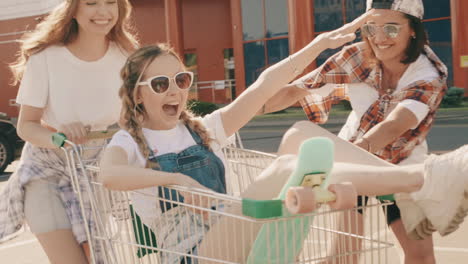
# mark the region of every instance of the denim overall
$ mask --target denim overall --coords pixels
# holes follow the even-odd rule
[[[187,125],[187,128],[195,141],[196,145],[191,146],[178,153],[169,153],[157,156],[150,149],[149,160],[153,162],[157,162],[159,166],[158,170],[168,172],[181,173],[194,179],[204,186],[219,193],[226,193],[225,170],[222,160],[206,147],[203,145],[202,140],[198,134],[193,131]],[[161,198],[168,199],[175,201],[184,202],[183,196],[177,194],[177,192],[164,187],[158,187],[158,193]],[[160,201],[160,206],[162,213],[166,212],[177,207],[177,204],[173,204],[169,202]],[[178,262],[187,264],[196,263],[196,259],[184,258]],[[194,252],[199,241],[196,242],[188,253]],[[201,217],[195,213],[191,213],[191,217],[198,219]],[[201,239],[202,234],[197,234],[197,240]],[[198,222],[192,219],[189,223]],[[183,217],[188,217],[185,213]],[[205,231],[209,228],[205,226]],[[175,232],[180,232],[180,230],[175,230]],[[154,230],[156,233],[160,230]],[[178,210],[171,210],[173,212]],[[174,262],[169,260],[167,262]]]

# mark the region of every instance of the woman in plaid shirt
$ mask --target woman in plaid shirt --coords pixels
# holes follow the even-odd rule
[[[447,68],[428,46],[427,35],[422,24],[423,6],[421,0],[367,0],[367,21],[361,28],[364,41],[347,46],[327,60],[323,65],[286,87],[264,106],[265,112],[272,112],[286,107],[299,100],[310,122],[299,122],[285,134],[278,154],[295,153],[298,146],[304,139],[313,136],[326,136],[334,139],[337,147],[336,161],[366,165],[392,167],[396,164],[405,166],[404,171],[423,170],[422,164],[426,159],[425,170],[437,170],[432,179],[426,178],[423,189],[410,195],[397,195],[397,205],[388,207],[387,220],[405,252],[405,263],[435,263],[431,233],[436,229],[444,236],[457,228],[467,210],[462,208],[466,201],[463,194],[466,180],[456,178],[467,173],[468,169],[455,162],[446,163],[455,157],[457,161],[468,160],[466,146],[447,156],[426,158],[428,150],[425,139],[433,123],[435,113],[446,91]],[[380,173],[370,168],[368,173],[362,174],[362,169],[347,164],[334,171],[343,173],[341,180],[351,180],[361,195],[377,195],[403,191],[394,188],[397,181],[405,181],[419,188],[422,183],[410,182],[410,178],[405,175],[393,179],[369,176]],[[349,100],[353,109],[337,138],[313,123],[326,123],[331,106],[343,100]],[[455,180],[449,183],[443,182],[449,172],[457,175]],[[434,186],[446,186],[435,191]],[[433,169],[433,164],[438,164],[437,169]],[[361,152],[356,146],[367,151]]]

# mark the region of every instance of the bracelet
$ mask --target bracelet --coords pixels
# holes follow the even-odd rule
[[[291,56],[288,56],[288,59],[290,64],[293,69],[293,74],[297,75],[298,73],[299,75],[299,72],[295,64],[293,63],[292,58]]]

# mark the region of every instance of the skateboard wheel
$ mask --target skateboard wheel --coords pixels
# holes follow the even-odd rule
[[[329,204],[330,208],[342,210],[343,209],[350,209],[355,207],[357,203],[357,193],[356,189],[352,183],[340,183],[338,184],[331,184],[328,188],[329,191],[335,194],[336,198],[336,200],[332,202],[329,202]]]
[[[291,187],[287,192],[285,201],[285,205],[288,210],[291,214],[299,214],[308,213],[316,209],[315,193],[312,188],[308,187]]]

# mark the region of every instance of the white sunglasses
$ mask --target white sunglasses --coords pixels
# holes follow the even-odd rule
[[[159,94],[164,93],[168,90],[170,84],[170,80],[173,80],[177,87],[182,90],[187,89],[191,87],[193,82],[193,72],[186,71],[188,72],[181,72],[177,73],[174,77],[170,77],[165,75],[159,75],[148,78],[147,80],[142,82],[138,82],[137,85],[148,85],[154,92]]]

